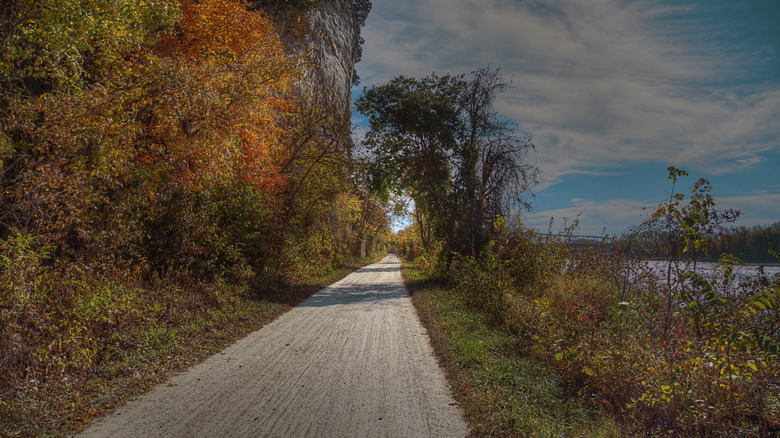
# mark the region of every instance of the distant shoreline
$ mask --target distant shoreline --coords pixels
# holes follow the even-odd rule
[[[741,262],[736,266],[749,266],[758,267],[762,266],[767,267],[773,267],[780,268],[780,263],[776,262]],[[660,262],[668,262],[669,260],[665,259],[649,258],[642,258],[641,261]],[[709,263],[716,264],[719,262],[716,260],[698,260],[697,263]]]

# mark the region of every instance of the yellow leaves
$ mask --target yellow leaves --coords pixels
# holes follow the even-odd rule
[[[0,170],[2,170],[4,161],[9,157],[10,157],[14,150],[14,146],[10,138],[0,131]]]
[[[281,131],[277,126],[280,115],[292,109],[284,94],[298,76],[294,63],[287,57],[270,21],[259,12],[248,10],[245,2],[238,0],[210,0],[200,1],[182,0],[182,21],[178,24],[179,32],[165,36],[153,47],[161,71],[157,82],[165,99],[149,102],[157,108],[161,117],[155,118],[156,124],[146,129],[175,156],[177,162],[186,163],[175,170],[188,185],[209,181],[219,184],[238,178],[268,190],[279,186],[272,160],[280,146]]]
[[[104,0],[60,0],[49,2],[28,2],[25,19],[20,21],[8,35],[5,60],[13,63],[13,70],[22,71],[27,76],[56,79],[61,87],[79,87],[87,77],[98,74],[101,70],[115,68],[124,62],[123,56],[143,43],[150,29],[160,28],[170,23],[171,14],[159,13],[173,0],[164,0],[156,2],[138,2],[134,0],[118,0],[110,2],[122,7],[109,7]]]

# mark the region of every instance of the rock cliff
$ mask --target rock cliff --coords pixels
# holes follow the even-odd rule
[[[314,67],[307,72],[308,82],[315,92],[327,95],[336,109],[344,111],[346,115],[350,114],[351,106],[350,90],[355,80],[355,64],[360,60],[362,39],[359,34],[371,6],[369,0],[323,0],[322,6],[308,12],[305,18],[309,25],[302,28],[298,26],[288,26],[282,37],[298,53],[309,52]]]

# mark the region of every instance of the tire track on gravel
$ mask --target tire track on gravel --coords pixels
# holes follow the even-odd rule
[[[170,381],[156,387],[148,394],[95,423],[82,437],[218,437],[462,437],[469,433],[460,408],[455,406],[424,329],[421,325],[401,279],[399,258],[391,255],[381,261],[357,271],[311,297],[267,326],[251,334],[185,373],[173,377],[176,387]]]

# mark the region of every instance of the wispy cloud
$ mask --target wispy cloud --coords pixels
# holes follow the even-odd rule
[[[549,228],[552,218],[552,231],[557,232],[575,220],[579,221],[579,233],[590,235],[599,235],[603,232],[610,234],[617,234],[630,231],[631,227],[640,225],[657,207],[660,202],[644,202],[628,199],[614,199],[606,201],[575,198],[570,200],[571,207],[536,212],[523,216],[523,224],[544,232]],[[759,225],[761,226],[780,221],[780,194],[759,192],[750,195],[716,198],[716,207],[719,211],[738,210],[747,218],[738,220],[734,225],[750,227]]]
[[[546,231],[550,228],[552,232],[558,232],[570,225],[576,220],[580,223],[577,233],[589,235],[617,234],[629,231],[626,224],[639,225],[648,215],[642,208],[654,208],[656,204],[649,204],[627,199],[617,199],[606,201],[597,201],[581,199],[571,199],[571,207],[531,213],[525,216],[522,220],[525,225],[541,231]]]
[[[518,121],[522,129],[533,135],[543,179],[539,191],[561,180],[561,176],[650,160],[717,174],[759,163],[763,152],[780,150],[780,91],[769,85],[732,89],[729,81],[740,74],[741,56],[726,57],[713,43],[695,38],[702,31],[684,19],[694,6],[665,6],[651,1],[585,0],[529,1],[497,0],[397,0],[386,3],[376,1],[366,32],[366,54],[359,68],[366,84],[385,82],[400,72],[413,76],[450,72],[468,72],[485,65],[500,66],[507,76],[512,76],[517,87],[499,101],[496,109]]]

